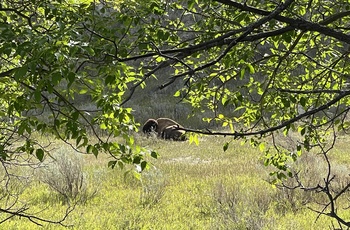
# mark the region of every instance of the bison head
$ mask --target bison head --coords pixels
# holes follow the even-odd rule
[[[143,133],[150,133],[156,130],[158,126],[158,122],[154,119],[148,119],[143,126]]]

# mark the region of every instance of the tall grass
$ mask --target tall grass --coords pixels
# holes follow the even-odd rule
[[[139,134],[135,140],[143,146],[147,146],[160,152],[160,159],[150,159],[154,167],[142,175],[140,180],[135,179],[131,174],[121,170],[107,168],[108,157],[102,154],[97,159],[90,155],[78,155],[78,161],[70,160],[76,164],[82,164],[78,171],[87,179],[85,187],[88,191],[97,191],[97,193],[82,203],[78,203],[74,211],[67,220],[67,224],[72,224],[74,229],[295,229],[324,229],[331,225],[331,219],[323,217],[316,220],[317,214],[307,208],[312,207],[317,208],[316,200],[323,199],[318,194],[306,193],[298,190],[290,191],[279,190],[268,183],[269,177],[269,169],[264,166],[260,159],[260,152],[237,141],[232,143],[226,152],[222,151],[222,146],[227,139],[219,137],[200,137],[200,146],[190,145],[186,142],[176,142],[160,140],[155,138],[147,138]],[[39,213],[45,217],[58,218],[65,211],[66,205],[53,189],[36,179],[27,188],[27,192],[23,197],[34,211],[45,210]],[[306,174],[310,173],[310,183],[321,178],[324,169],[318,156],[310,154],[303,156],[296,166]],[[37,229],[36,225],[19,218],[13,218],[0,227],[6,229]],[[340,174],[347,172],[347,159],[343,158],[343,152],[337,147],[331,155]],[[63,229],[63,227],[47,224],[44,229]],[[67,148],[52,154],[55,155],[73,151]],[[339,183],[345,183],[346,177],[339,177]],[[345,141],[340,148],[349,147]],[[51,180],[59,180],[52,176]]]

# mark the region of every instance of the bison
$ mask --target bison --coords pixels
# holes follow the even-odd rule
[[[180,140],[185,140],[183,135],[186,131],[175,129],[178,128],[183,128],[180,124],[173,120],[168,118],[160,118],[156,119],[148,119],[143,126],[143,132],[149,134],[153,132],[156,132],[159,138],[160,137],[165,139]]]
[[[169,126],[164,129],[161,135],[162,138],[165,139],[180,141],[184,141],[188,139],[187,138],[185,135],[186,132],[183,130],[176,129],[180,127],[176,125],[171,125],[173,126]]]

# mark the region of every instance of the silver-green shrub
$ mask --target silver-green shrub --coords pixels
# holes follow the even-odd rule
[[[85,203],[87,199],[91,197],[97,192],[97,188],[95,186],[94,191],[88,191],[88,176],[83,170],[83,157],[78,153],[70,151],[67,151],[67,149],[59,149],[57,153],[55,153],[53,157],[54,159],[43,167],[41,171],[41,181],[48,185],[51,189],[58,193],[68,202],[74,200],[78,200]]]

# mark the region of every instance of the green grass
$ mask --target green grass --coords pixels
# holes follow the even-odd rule
[[[199,146],[185,142],[172,142],[138,136],[136,140],[140,144],[156,150],[160,155],[160,159],[150,159],[155,167],[144,173],[140,182],[130,174],[125,174],[125,170],[107,168],[108,156],[100,155],[97,159],[91,155],[80,155],[77,159],[83,162],[86,188],[82,193],[81,200],[67,219],[66,224],[73,225],[72,229],[294,229],[324,229],[331,225],[331,219],[321,216],[316,223],[317,213],[310,211],[307,207],[317,208],[316,204],[307,202],[313,199],[319,199],[318,194],[307,194],[300,191],[282,191],[272,186],[267,182],[271,168],[266,168],[260,159],[262,153],[246,145],[241,145],[239,141],[232,142],[229,149],[224,153],[222,146],[227,140],[221,137],[201,137]],[[44,183],[40,182],[37,177],[27,187],[20,198],[29,204],[31,212],[38,212],[43,218],[58,219],[64,214],[68,202]],[[38,229],[36,225],[22,218],[13,218],[1,225],[1,229]],[[349,148],[348,144],[344,140],[331,156],[337,161],[337,166],[342,173],[346,172],[349,159],[340,149]],[[319,163],[315,156],[309,156],[302,159],[317,173]],[[76,154],[68,146],[61,146],[56,153]],[[46,224],[43,229],[65,229],[57,225]]]

